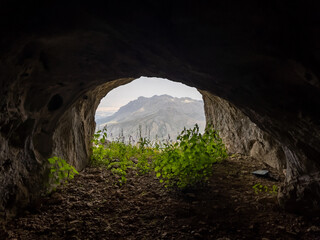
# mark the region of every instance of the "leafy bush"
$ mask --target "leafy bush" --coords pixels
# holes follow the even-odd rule
[[[56,187],[60,185],[62,183],[67,183],[68,181],[69,180],[74,178],[75,174],[79,174],[76,169],[65,161],[65,160],[55,156],[53,157],[48,159],[50,165],[49,182],[48,191],[51,192],[52,190],[55,191]]]
[[[167,143],[161,153],[156,158],[154,162],[154,168],[156,175],[160,180],[160,182],[164,182],[166,186],[175,186],[182,188],[193,186],[200,182],[206,182],[212,173],[212,168],[213,164],[222,160],[227,157],[226,149],[221,139],[216,131],[210,126],[207,127],[204,134],[199,133],[199,128],[197,124],[193,129],[184,129],[177,138],[178,142],[174,143]]]
[[[129,144],[125,144],[123,135],[113,142],[107,142],[107,136],[106,129],[99,131],[94,135],[93,144],[92,164],[97,165],[103,165],[110,169],[113,174],[117,179],[118,184],[122,185],[127,181],[126,177],[128,169],[133,169],[138,171],[138,173],[143,174],[153,171],[155,171],[157,177],[168,186],[175,186],[182,188],[194,185],[200,182],[206,182],[212,173],[212,165],[217,162],[227,157],[226,150],[216,131],[211,126],[207,127],[204,134],[200,134],[198,124],[192,129],[184,129],[177,139],[177,142],[172,143],[172,141],[158,142],[153,142],[141,136],[136,146],[131,143],[134,141],[129,141]]]

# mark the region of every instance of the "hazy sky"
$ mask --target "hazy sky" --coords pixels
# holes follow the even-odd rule
[[[187,86],[181,83],[173,82],[166,79],[141,77],[128,84],[120,86],[114,89],[107,94],[101,101],[97,111],[106,111],[111,112],[116,111],[122,106],[133,100],[137,99],[139,96],[150,97],[157,95],[161,95],[165,94],[170,95],[174,97],[188,97],[199,100],[202,100],[202,96],[195,88]]]

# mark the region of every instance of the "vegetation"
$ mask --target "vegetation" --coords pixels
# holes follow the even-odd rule
[[[107,129],[100,130],[94,135],[93,144],[92,164],[97,165],[104,165],[112,172],[117,179],[117,183],[121,185],[126,183],[126,177],[128,169],[134,169],[140,174],[145,174],[150,172],[155,173],[160,182],[165,184],[165,186],[183,188],[196,185],[196,184],[206,182],[212,173],[212,165],[217,162],[222,160],[227,157],[226,149],[216,131],[210,126],[207,127],[204,134],[199,133],[199,128],[196,124],[193,129],[184,129],[178,137],[176,142],[166,141],[161,142],[159,141],[153,142],[141,136],[136,146],[130,139],[128,144],[125,144],[124,137],[120,136],[116,141],[111,142],[107,141]]]
[[[226,150],[216,131],[212,127],[208,127],[203,135],[199,132],[199,128],[197,125],[192,129],[184,129],[177,139],[177,143],[173,143],[166,144],[164,149],[162,151],[156,158],[154,162],[154,168],[157,177],[161,179],[160,182],[165,182],[166,186],[176,186],[180,188],[184,188],[188,186],[192,186],[198,183],[207,181],[212,172],[212,165],[217,162],[222,160],[227,157]]]
[[[55,191],[56,187],[63,183],[66,184],[69,180],[74,178],[75,174],[79,174],[74,167],[68,164],[65,160],[55,156],[53,157],[48,159],[48,161],[50,165],[49,182],[48,187],[48,192]]]
[[[259,183],[258,183],[254,185],[253,188],[256,194],[258,194],[262,192],[273,194],[277,194],[278,190],[278,187],[275,185],[272,186],[272,189],[268,188],[268,186],[263,185]]]
[[[107,141],[107,133],[106,129],[104,129],[99,131],[94,135],[92,153],[92,165],[103,165],[108,167],[115,176],[117,178],[120,185],[126,183],[126,177],[128,169],[135,169],[142,173],[146,173],[150,171],[150,159],[155,153],[153,149],[149,147],[150,143],[147,139],[141,137],[137,145],[133,145],[131,141],[129,144],[125,144],[123,136],[119,137],[116,141],[111,142]]]

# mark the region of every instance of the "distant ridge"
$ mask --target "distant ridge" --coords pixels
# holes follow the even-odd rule
[[[96,120],[97,126],[97,130],[102,129],[106,124],[107,126],[109,139],[115,139],[122,134],[127,138],[131,136],[135,139],[139,139],[139,131],[141,131],[143,137],[147,137],[153,140],[156,138],[161,139],[168,138],[169,135],[174,140],[184,127],[191,128],[197,123],[202,131],[205,126],[205,119],[203,101],[189,98],[177,98],[167,95],[156,95],[150,98],[141,97],[121,107],[117,112],[110,116],[102,118]]]

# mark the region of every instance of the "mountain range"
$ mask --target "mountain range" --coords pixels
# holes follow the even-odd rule
[[[177,136],[184,128],[193,128],[196,123],[199,125],[200,131],[203,131],[205,126],[205,118],[203,101],[189,98],[178,98],[167,95],[156,95],[150,98],[141,97],[128,103],[120,108],[117,112],[110,116],[96,119],[96,130],[99,130],[106,126],[109,140],[114,140],[121,135],[127,138],[131,135],[134,140],[139,139],[140,133],[142,137],[147,137],[151,140],[158,139],[166,139],[170,138],[175,140]]]

